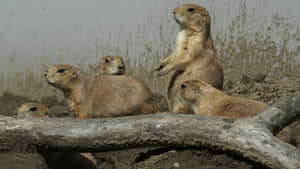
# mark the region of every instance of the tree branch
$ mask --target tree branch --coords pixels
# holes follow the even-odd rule
[[[300,150],[291,145],[281,141],[273,136],[272,130],[282,126],[292,120],[296,120],[299,112],[299,98],[291,97],[279,101],[260,115],[247,119],[235,119],[193,115],[181,115],[165,114],[134,116],[116,118],[92,119],[41,118],[24,118],[0,117],[0,151],[11,151],[22,152],[30,150],[32,148],[37,148],[41,151],[59,151],[82,152],[108,151],[145,146],[169,146],[192,147],[205,147],[234,152],[246,158],[260,163],[271,168],[278,169],[295,169],[300,168]],[[275,107],[283,108],[281,110],[273,108]]]
[[[269,130],[274,132],[274,134],[277,134],[280,130],[300,117],[300,99],[296,97],[283,97],[278,100],[278,101],[263,112],[252,118],[252,120],[256,121],[260,121],[260,122],[265,124],[268,125]]]

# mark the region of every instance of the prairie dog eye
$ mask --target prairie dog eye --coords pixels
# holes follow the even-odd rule
[[[30,110],[31,111],[33,112],[37,110],[37,107],[31,107]]]
[[[185,84],[182,84],[181,87],[183,89],[187,87]]]
[[[65,69],[60,69],[56,72],[60,73],[64,73],[65,71]]]
[[[109,63],[111,61],[109,59],[105,59],[105,63]]]
[[[194,8],[188,8],[187,11],[189,12],[193,12],[194,10]]]

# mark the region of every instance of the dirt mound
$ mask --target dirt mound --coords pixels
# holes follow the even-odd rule
[[[153,169],[151,168],[160,169],[221,169],[234,169],[238,168],[247,169],[263,169],[267,168],[244,159],[226,154],[223,152],[218,152],[202,149],[189,149],[167,148],[162,148],[145,148],[126,150],[104,153],[97,153],[96,158],[102,163],[98,168],[105,169],[109,168],[132,169]]]
[[[11,116],[12,114],[16,109],[17,108],[25,102],[29,102],[34,101],[29,98],[21,96],[17,96],[7,92],[4,92],[2,96],[0,98],[0,114],[6,116]]]
[[[48,169],[48,167],[46,165],[45,161],[41,155],[36,153],[0,153],[0,162],[1,160],[0,167],[2,169]]]
[[[224,90],[227,94],[234,96],[249,98],[264,102],[268,104],[271,104],[277,101],[280,97],[287,96],[300,96],[300,79],[296,79],[292,80],[288,79],[282,80],[265,80],[265,76],[262,74],[258,74],[253,77],[248,77],[250,76],[244,75],[240,79],[235,81],[229,80],[225,81]]]

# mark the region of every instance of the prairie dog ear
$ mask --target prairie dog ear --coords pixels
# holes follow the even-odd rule
[[[201,93],[201,89],[207,87],[208,85],[208,84],[202,81],[198,80],[193,80],[188,82],[193,86],[193,91],[196,93],[200,94]]]
[[[206,87],[210,84],[207,84],[207,83],[203,81],[197,80],[195,83],[200,87]]]

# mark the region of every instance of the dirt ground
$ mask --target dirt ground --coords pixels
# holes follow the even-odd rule
[[[217,151],[204,149],[184,149],[160,147],[154,148],[141,148],[111,152],[100,153],[96,153],[95,156],[98,161],[98,169],[107,169],[111,168],[124,169],[174,169],[178,168],[183,169],[234,169],[238,168],[243,169],[253,169],[266,168],[262,166],[249,161],[243,158]],[[225,81],[224,89],[227,94],[255,99],[270,104],[274,103],[279,97],[291,95],[300,96],[300,79],[285,79],[281,81],[270,81],[266,79],[264,75],[258,75],[251,77],[245,75],[234,81]],[[0,98],[0,114],[10,116],[15,109],[24,102],[35,101],[25,97],[13,95],[6,92]],[[55,97],[45,97],[38,101],[48,106],[53,117],[62,117],[71,116],[65,102],[63,101],[58,102]],[[300,123],[297,121],[290,125],[290,131],[296,138],[299,135]],[[166,111],[166,102],[162,96],[156,95],[155,96],[162,111]],[[0,155],[1,169],[5,166],[4,161],[10,161],[6,159],[12,159],[5,155]],[[25,161],[21,161],[23,168],[26,169]],[[298,145],[297,139],[293,139],[293,144]],[[33,158],[33,160],[39,160],[39,158]],[[30,163],[30,160],[26,159],[27,163]]]

